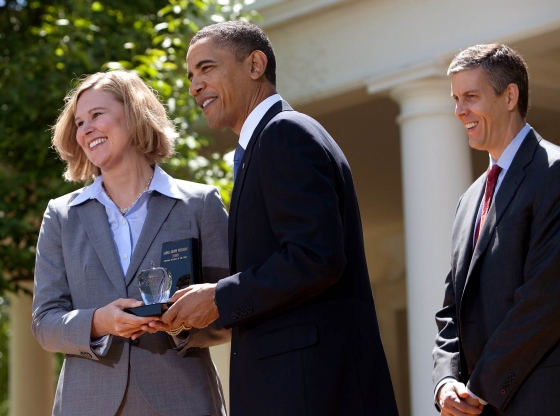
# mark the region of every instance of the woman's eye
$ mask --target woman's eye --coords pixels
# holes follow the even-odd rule
[[[79,122],[77,122],[76,125],[77,127],[81,127],[83,124],[83,122],[81,121]]]
[[[98,113],[94,113],[92,117],[94,119],[98,117],[98,116],[102,114],[103,113],[96,112]]]

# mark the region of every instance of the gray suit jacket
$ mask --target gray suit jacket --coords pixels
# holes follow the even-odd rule
[[[122,272],[104,206],[95,199],[73,207],[68,206],[81,191],[73,192],[50,202],[44,216],[37,248],[32,331],[45,350],[66,354],[58,384],[53,415],[114,415],[125,395],[129,371],[146,401],[157,411],[165,415],[223,415],[225,411],[220,382],[207,347],[229,341],[231,334],[217,323],[203,330],[191,329],[184,355],[179,356],[165,333],[144,334],[135,342],[115,336],[105,357],[96,356],[90,347],[91,320],[95,310],[119,298],[141,298],[136,279],[137,271],[150,267],[150,260],[159,265],[162,243],[190,237],[199,238],[201,248],[203,275],[206,282],[215,282],[228,274],[227,231],[227,214],[215,187],[176,180],[176,184],[184,196],[180,201],[154,192],[149,203],[148,213],[126,275]]]
[[[531,130],[523,142],[505,176],[481,230],[479,240],[473,252],[472,238],[479,205],[484,192],[486,174],[482,175],[467,191],[459,202],[453,228],[451,270],[446,280],[444,306],[436,315],[438,330],[434,352],[434,384],[449,375],[467,384],[471,391],[488,402],[483,415],[504,415],[557,414],[560,407],[560,288],[560,148],[547,142]]]

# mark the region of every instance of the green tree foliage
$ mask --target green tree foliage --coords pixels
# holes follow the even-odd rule
[[[9,326],[8,307],[2,295],[6,290],[19,291],[17,282],[22,279],[32,279],[36,244],[43,213],[50,199],[71,191],[83,185],[64,182],[61,176],[64,168],[51,147],[50,131],[63,105],[63,98],[82,75],[119,68],[134,70],[159,92],[181,134],[177,144],[178,153],[163,167],[174,176],[218,186],[227,205],[232,185],[232,171],[218,154],[202,157],[199,151],[211,143],[211,139],[197,135],[190,127],[201,114],[188,92],[189,83],[186,77],[185,58],[188,45],[193,33],[206,24],[227,19],[251,19],[251,15],[241,13],[243,0],[4,0],[0,0],[0,415],[7,415],[8,367],[7,335]]]
[[[206,24],[226,19],[251,18],[242,14],[242,0],[137,0],[133,1],[111,0],[0,0],[0,294],[7,290],[17,290],[17,280],[32,278],[36,243],[43,212],[50,199],[68,192],[83,185],[64,182],[61,176],[63,168],[50,144],[50,130],[63,104],[63,98],[81,75],[119,68],[137,71],[160,95],[181,133],[177,146],[178,154],[163,167],[174,176],[218,186],[227,204],[231,187],[231,171],[219,155],[201,156],[198,151],[210,143],[210,138],[198,136],[189,126],[201,115],[195,102],[189,95],[184,61],[189,41],[195,31]]]

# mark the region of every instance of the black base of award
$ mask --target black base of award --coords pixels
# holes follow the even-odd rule
[[[160,263],[160,267],[164,267],[171,273],[172,279],[170,294],[171,297],[176,291],[187,287],[193,284],[202,283],[201,262],[199,248],[198,239],[194,238],[189,238],[185,239],[162,243],[162,253]],[[157,303],[133,308],[124,309],[124,311],[139,316],[158,316],[163,314],[172,303]]]
[[[133,314],[137,316],[145,317],[150,316],[159,316],[163,314],[173,303],[157,303],[153,304],[145,305],[133,308],[129,308],[123,309],[123,311],[129,313]]]

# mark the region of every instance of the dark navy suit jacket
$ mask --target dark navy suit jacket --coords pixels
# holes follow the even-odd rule
[[[392,385],[379,332],[366,263],[359,210],[349,166],[341,150],[319,123],[307,116],[292,110],[286,102],[278,102],[271,107],[257,127],[246,149],[233,191],[229,221],[229,245],[231,276],[218,282],[216,297],[222,325],[232,328],[230,391],[231,416],[369,415],[392,416],[397,414]]]
[[[533,129],[525,138],[504,178],[483,226],[476,247],[472,247],[472,238],[478,210],[484,191],[486,172],[464,194],[458,206],[452,233],[452,268],[446,280],[444,306],[436,315],[438,330],[434,352],[434,384],[447,376],[452,376],[467,384],[471,391],[489,403],[482,414],[519,416],[560,413],[560,267],[560,148],[542,139]]]

